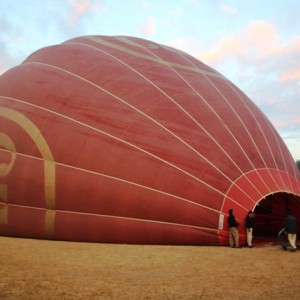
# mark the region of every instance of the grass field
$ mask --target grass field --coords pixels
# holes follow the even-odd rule
[[[157,299],[296,299],[300,299],[300,251],[293,253],[281,250],[280,246],[267,246],[252,248],[233,249],[226,247],[124,245],[67,242],[0,237],[0,299]]]

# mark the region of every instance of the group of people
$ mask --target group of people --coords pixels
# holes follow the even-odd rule
[[[291,247],[292,252],[296,251],[297,247],[296,245],[297,233],[297,222],[295,216],[294,217],[290,211],[288,211],[287,217],[285,221],[285,225],[284,228],[287,233],[289,243]],[[241,248],[239,241],[239,236],[238,227],[240,224],[236,221],[232,208],[227,212],[229,213],[228,217],[229,235],[229,244],[231,248]],[[255,213],[251,210],[249,210],[246,216],[245,221],[247,244],[249,248],[253,247],[252,241],[253,237],[253,228],[255,217]]]

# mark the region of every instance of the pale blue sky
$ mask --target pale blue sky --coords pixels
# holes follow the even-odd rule
[[[300,6],[297,0],[181,0],[38,0],[0,0],[0,74],[22,62],[26,57],[39,48],[60,43],[77,36],[86,35],[125,35],[143,38],[178,48],[194,56],[217,70],[243,90],[258,106],[275,126],[290,150],[295,160],[300,158]]]

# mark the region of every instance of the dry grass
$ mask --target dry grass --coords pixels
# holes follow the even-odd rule
[[[165,246],[121,245],[63,242],[0,237],[0,257],[1,261],[0,276],[0,299],[173,299],[300,299],[300,251],[293,253],[281,250],[279,246],[254,248],[233,249],[225,247]]]

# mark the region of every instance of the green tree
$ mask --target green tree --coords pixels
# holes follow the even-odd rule
[[[297,160],[296,163],[299,170],[300,173],[300,160]]]

